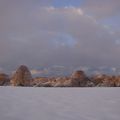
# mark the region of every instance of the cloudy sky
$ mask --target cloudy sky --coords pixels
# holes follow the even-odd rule
[[[55,65],[66,66],[71,66],[75,67],[82,66],[97,66],[95,67],[104,66],[120,66],[120,0],[0,0],[0,70],[11,70],[22,64],[24,64],[34,68],[39,66],[43,67],[47,67]]]

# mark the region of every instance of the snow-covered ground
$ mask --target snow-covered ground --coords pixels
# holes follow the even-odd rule
[[[120,88],[37,88],[7,87],[0,87],[0,120],[120,120]]]

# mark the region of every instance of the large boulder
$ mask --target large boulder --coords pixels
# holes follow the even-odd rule
[[[11,80],[11,84],[14,86],[30,86],[32,80],[32,76],[29,70],[26,66],[22,65],[16,70],[16,71]]]
[[[4,74],[5,73],[0,73],[0,86],[7,85],[9,85],[10,80],[8,75]]]
[[[79,70],[79,71],[72,72],[74,73],[71,75],[71,78],[76,79],[78,79],[82,81],[82,80],[86,78],[86,76],[84,72],[84,71]]]
[[[85,71],[78,70],[80,71],[76,71],[71,75],[71,79],[70,77],[72,83],[72,87],[85,87],[87,85],[88,79],[84,72]]]

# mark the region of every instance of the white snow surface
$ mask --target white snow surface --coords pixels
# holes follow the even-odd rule
[[[21,87],[0,87],[0,120],[120,120],[120,88],[37,88],[27,87],[29,88]]]

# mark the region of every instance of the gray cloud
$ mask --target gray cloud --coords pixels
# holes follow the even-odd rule
[[[98,19],[112,17],[110,16],[118,15],[120,10],[120,0],[85,0],[85,1],[82,7],[86,13],[88,13],[92,15]]]
[[[0,13],[0,20],[0,32],[1,30],[0,37],[0,66],[9,69],[13,68],[21,64],[25,64],[32,67],[39,66],[61,65],[70,66],[75,66],[84,65],[93,66],[108,65],[110,66],[119,64],[120,57],[119,56],[120,46],[115,44],[115,40],[117,39],[116,35],[111,34],[111,31],[98,23],[95,19],[85,14],[84,11],[79,8],[70,7],[62,8],[57,8],[51,7],[45,4],[41,6],[31,3],[27,5],[22,1],[20,5],[18,2],[12,4],[13,2],[9,5],[7,0],[7,2],[3,4],[2,10]],[[7,8],[3,5],[8,4]]]

